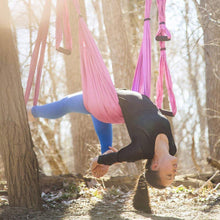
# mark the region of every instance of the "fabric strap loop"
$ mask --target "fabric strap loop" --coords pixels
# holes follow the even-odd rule
[[[34,49],[31,59],[29,74],[27,85],[24,98],[25,100],[26,106],[29,99],[30,94],[33,83],[34,77],[36,71],[37,69],[37,74],[36,81],[33,105],[36,105],[38,100],[41,77],[42,70],[45,52],[46,42],[49,27],[49,23],[51,10],[51,0],[46,0],[43,11],[42,17],[41,19],[38,33]]]

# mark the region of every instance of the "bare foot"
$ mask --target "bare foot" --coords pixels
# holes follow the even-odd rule
[[[27,107],[28,121],[33,122],[36,120],[32,114],[31,109],[33,108],[31,106],[27,106]]]

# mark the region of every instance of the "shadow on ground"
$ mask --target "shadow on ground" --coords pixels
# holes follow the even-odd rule
[[[131,199],[132,195],[128,195],[130,194],[129,192],[122,195],[118,196],[118,198],[111,198],[107,193],[100,202],[97,202],[95,206],[89,211],[90,219],[92,220],[96,220],[98,219],[103,220],[107,219],[122,220],[126,220],[130,219],[131,220],[136,219],[141,220],[139,219],[164,220],[183,220],[180,218],[170,217],[160,216],[152,214],[148,214],[140,211],[138,211],[133,208]]]

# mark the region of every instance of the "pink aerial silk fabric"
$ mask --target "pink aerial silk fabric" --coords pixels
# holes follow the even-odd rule
[[[40,26],[37,37],[34,50],[31,58],[31,62],[30,67],[28,80],[25,95],[25,101],[26,105],[29,99],[31,88],[33,84],[34,74],[35,76],[36,69],[37,67],[37,74],[36,78],[35,89],[33,105],[36,105],[38,100],[39,94],[40,83],[44,58],[46,43],[47,36],[49,25],[50,14],[51,8],[51,0],[46,0],[42,16],[40,23]]]
[[[79,0],[73,0],[77,12],[79,16],[78,24],[79,26],[79,38],[80,46],[81,66],[82,84],[84,103],[86,109],[94,115],[98,120],[108,123],[123,123],[124,121],[116,92],[109,73],[104,63],[100,53],[91,34],[80,13]],[[133,82],[132,90],[139,92],[150,97],[151,83],[151,48],[150,27],[149,18],[150,16],[151,0],[145,0],[145,13],[144,32],[143,39],[137,65]],[[35,72],[37,66],[37,75],[34,99],[34,105],[36,105],[38,100],[41,75],[45,50],[46,41],[49,25],[51,2],[50,0],[46,0],[38,34],[34,50],[32,56],[27,86],[25,94],[25,99],[26,105],[29,98]],[[71,53],[72,45],[69,18],[66,0],[57,0],[56,38],[56,48],[60,51],[67,54]],[[165,74],[166,83],[168,90],[168,94],[174,116],[176,113],[176,107],[175,98],[172,89],[172,83],[170,74],[166,60],[166,52],[162,49],[166,46],[164,42],[160,42],[161,50],[160,64],[158,81],[157,82],[157,97],[156,101],[158,108],[161,108],[163,99],[163,75]],[[166,0],[157,0],[160,21],[165,22],[165,6]],[[63,36],[65,37],[64,48],[60,47]],[[40,57],[38,62],[39,52],[40,50]],[[160,28],[165,26],[160,26]]]
[[[132,91],[136,91],[149,97],[150,97],[151,89],[151,41],[150,26],[150,22],[149,17],[150,19],[151,0],[146,0],[145,3],[145,13],[144,30],[143,39],[137,65],[135,72],[135,75],[133,80]]]
[[[167,64],[166,57],[165,43],[164,41],[160,41],[160,45],[161,51],[160,56],[159,75],[157,81],[156,90],[157,94],[156,103],[157,106],[160,110],[162,108],[163,98],[163,78],[165,74],[166,88],[167,86],[167,88],[169,99],[171,106],[171,107],[174,117],[177,111],[175,97],[173,92],[172,83],[170,72]]]
[[[166,0],[157,0],[158,15],[159,25],[158,31],[156,35],[156,40],[161,41],[167,41],[171,39],[171,35],[169,31],[166,26],[165,8],[166,4]]]
[[[163,100],[163,78],[165,74],[166,88],[167,86],[168,95],[173,115],[174,116],[176,115],[177,109],[176,104],[175,97],[173,92],[172,83],[170,72],[167,63],[166,54],[165,41],[169,40],[171,39],[171,35],[169,31],[167,29],[165,25],[166,20],[165,15],[165,10],[166,0],[157,0],[158,14],[159,24],[159,28],[156,39],[160,41],[160,58],[159,69],[159,73],[156,86],[156,94],[157,92],[156,103],[157,107],[160,109],[162,108]]]
[[[56,48],[58,51],[68,55],[71,54],[72,46],[72,41],[70,25],[68,9],[67,4],[67,0],[57,0],[56,9]],[[64,47],[62,47],[60,46],[63,38],[64,36]]]
[[[124,121],[122,114],[121,109],[119,105],[117,94],[109,73],[105,65],[101,55],[90,32],[87,27],[80,13],[80,9],[78,0],[73,0],[76,10],[79,16],[78,22],[79,30],[80,55],[81,59],[81,68],[82,82],[83,96],[84,104],[87,110],[91,113],[98,119],[103,122],[110,123],[123,123]]]

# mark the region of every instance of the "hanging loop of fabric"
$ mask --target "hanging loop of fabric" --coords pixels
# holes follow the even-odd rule
[[[150,23],[150,12],[152,0],[146,0],[145,3],[145,14],[144,31],[142,43],[141,48],[139,55],[137,64],[133,81],[132,90],[136,91],[149,97],[150,97],[151,89],[151,44]]]
[[[34,96],[33,105],[36,105],[38,100],[39,94],[40,83],[44,58],[45,53],[46,41],[49,27],[49,23],[51,10],[51,0],[46,0],[44,7],[39,29],[38,33],[34,50],[31,59],[29,74],[27,85],[25,93],[25,103],[27,104],[28,101],[30,96],[30,92],[32,87],[35,73],[37,67],[37,73],[35,87],[35,91]]]
[[[165,22],[166,20],[165,16],[165,12],[166,0],[157,0],[158,16],[159,22],[159,26],[156,36],[155,40],[156,39],[158,41],[169,41],[171,39],[171,35],[169,31],[166,26]]]
[[[103,122],[110,123],[123,123],[124,121],[119,103],[118,97],[114,86],[109,73],[104,63],[103,59],[89,30],[80,13],[80,6],[78,0],[73,0],[76,10],[79,16],[78,22],[79,32],[80,55],[81,67],[81,73],[83,96],[84,105],[89,112],[93,114],[94,117]]]
[[[165,74],[165,78],[168,95],[172,111],[172,112],[167,111],[165,110],[161,110],[162,113],[169,116],[175,116],[175,115],[177,111],[175,97],[173,92],[172,83],[170,72],[167,64],[166,55],[165,41],[160,41],[160,56],[159,75],[157,81],[156,90],[157,94],[156,103],[157,106],[160,110],[162,108],[163,98],[163,77]]]
[[[57,0],[56,9],[56,50],[63,53],[67,55],[71,54],[72,46],[72,40],[70,26],[69,16],[67,4],[67,0]],[[64,47],[61,47],[61,42],[63,38],[64,36]]]

